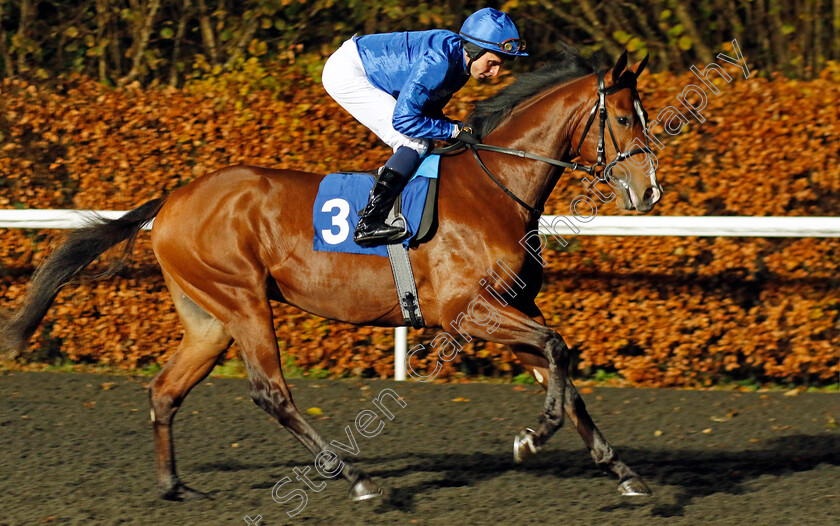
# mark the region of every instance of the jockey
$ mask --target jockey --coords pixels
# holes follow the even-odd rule
[[[481,140],[469,127],[444,117],[442,110],[454,93],[461,89],[470,77],[480,80],[497,75],[506,58],[527,55],[524,51],[525,45],[509,15],[491,8],[484,8],[467,17],[458,34],[447,30],[432,30],[355,36],[348,40],[327,60],[322,73],[322,81],[326,90],[334,100],[394,150],[393,156],[378,170],[377,179],[354,233],[354,240],[358,245],[366,247],[395,242],[401,237],[404,230],[384,223],[395,200],[420,163],[420,157],[428,152],[434,140],[454,139],[473,144]]]

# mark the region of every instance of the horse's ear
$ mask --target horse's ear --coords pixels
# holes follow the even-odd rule
[[[649,54],[646,54],[644,58],[638,63],[638,67],[635,70],[635,76],[638,80],[639,75],[642,73],[646,66],[648,62],[649,58]]]
[[[612,82],[613,84],[617,83],[619,79],[627,64],[627,50],[625,50],[617,60],[612,72]]]

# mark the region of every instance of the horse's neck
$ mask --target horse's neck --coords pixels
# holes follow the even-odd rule
[[[558,160],[568,160],[572,147],[572,139],[573,133],[580,120],[581,111],[585,102],[576,97],[568,95],[569,91],[563,86],[550,89],[528,101],[517,106],[512,113],[498,128],[488,135],[486,142],[527,152]],[[562,174],[562,169],[543,162],[512,157],[507,162],[516,166],[511,169],[501,169],[495,174],[505,186],[527,203],[538,208],[542,207]]]

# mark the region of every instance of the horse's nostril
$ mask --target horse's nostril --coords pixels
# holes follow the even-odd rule
[[[643,202],[647,204],[651,203],[655,197],[655,193],[654,188],[650,187],[645,190],[645,191],[643,195]]]

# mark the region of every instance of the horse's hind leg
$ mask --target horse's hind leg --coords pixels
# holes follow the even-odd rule
[[[267,298],[250,298],[254,301],[244,301],[251,309],[247,312],[239,312],[235,321],[229,322],[228,326],[241,349],[250,381],[251,396],[255,403],[273,417],[316,456],[316,465],[333,478],[341,474],[351,484],[350,493],[353,500],[362,500],[380,495],[381,491],[366,474],[344,461],[302,416],[294,403],[282,373],[279,351],[273,326],[271,310]]]
[[[563,408],[566,414],[573,423],[590,451],[592,458],[601,469],[614,473],[619,479],[619,492],[624,496],[651,495],[650,491],[639,476],[622,461],[601,433],[590,416],[581,397],[568,374],[565,377],[566,384]],[[522,363],[538,380],[546,388],[550,373],[548,361],[544,357],[535,355],[532,349],[526,346],[512,346],[513,350]],[[533,445],[533,435],[527,430],[518,436],[514,446],[516,460],[521,461],[533,454],[537,449]]]
[[[207,497],[203,493],[190,489],[179,480],[176,472],[172,431],[172,424],[175,414],[189,391],[199,382],[209,374],[219,357],[229,346],[232,340],[224,325],[188,298],[168,274],[163,273],[184,327],[184,336],[177,351],[152,382],[150,393],[151,417],[154,429],[156,456],[157,479],[164,498],[170,500],[192,500]]]

